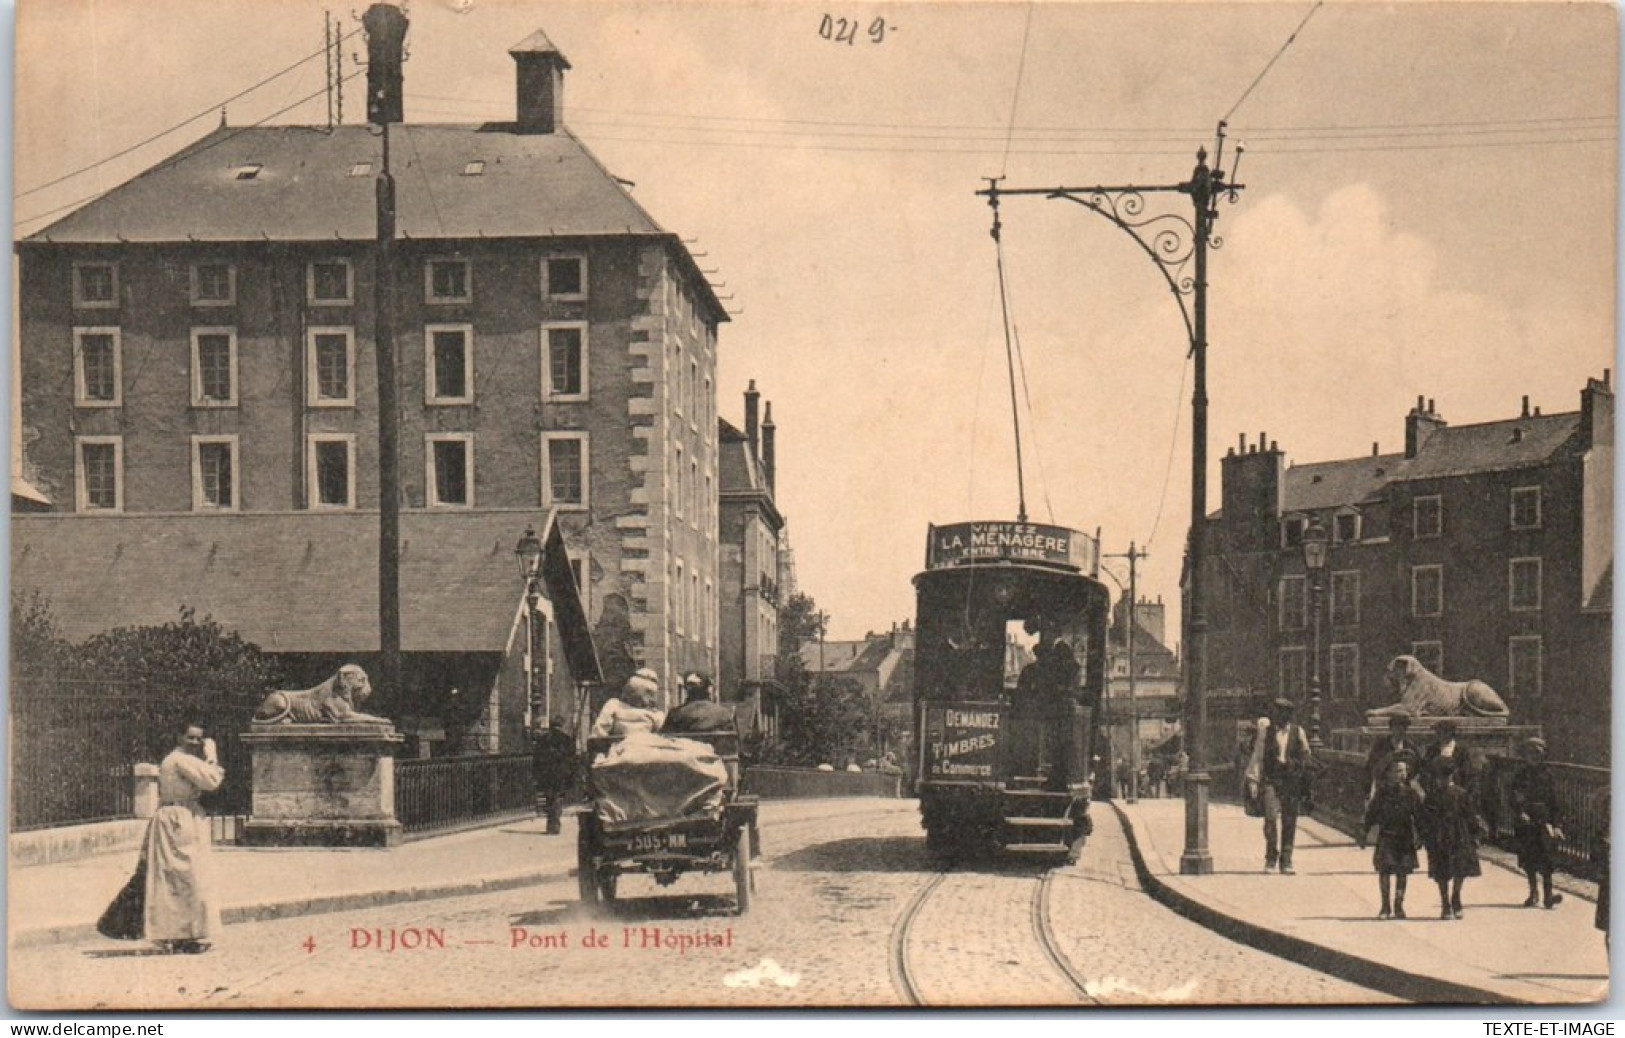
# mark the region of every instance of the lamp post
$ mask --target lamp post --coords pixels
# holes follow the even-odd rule
[[[986,196],[994,210],[993,236],[999,238],[998,202],[1003,195],[1035,195],[1074,202],[1100,215],[1126,233],[1156,265],[1179,305],[1185,322],[1193,370],[1191,516],[1186,549],[1185,665],[1186,715],[1184,731],[1189,759],[1185,808],[1185,845],[1180,861],[1181,874],[1208,874],[1214,870],[1208,835],[1209,762],[1206,734],[1206,605],[1203,590],[1207,484],[1207,251],[1223,243],[1213,232],[1221,198],[1234,202],[1243,185],[1235,180],[1242,147],[1236,146],[1236,162],[1227,178],[1222,170],[1226,123],[1219,122],[1212,167],[1205,147],[1197,151],[1197,163],[1188,181],[1170,185],[1123,185],[1086,187],[1000,188],[996,179],[976,194]],[[1172,211],[1147,211],[1147,195],[1188,195],[1194,211],[1190,220]]]
[[[1329,533],[1317,518],[1303,533],[1302,545],[1305,568],[1310,578],[1312,622],[1313,633],[1310,694],[1310,740],[1313,748],[1321,747],[1321,620],[1324,572],[1326,564]]]
[[[527,729],[533,727],[538,705],[542,706],[542,712],[545,720],[549,705],[545,701],[539,702],[538,690],[537,641],[536,623],[540,602],[540,570],[544,547],[532,528],[527,530],[515,547],[515,554],[525,586],[527,644]]]

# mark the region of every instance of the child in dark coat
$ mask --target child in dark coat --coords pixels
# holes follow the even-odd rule
[[[1434,790],[1428,797],[1426,814],[1428,858],[1428,872],[1438,885],[1441,901],[1441,919],[1463,919],[1461,894],[1465,879],[1481,875],[1478,846],[1487,829],[1468,792],[1460,785],[1456,768],[1442,768],[1436,772]]]
[[[1526,740],[1523,749],[1524,762],[1515,774],[1510,789],[1511,806],[1515,814],[1514,832],[1517,845],[1518,863],[1527,876],[1528,895],[1523,907],[1534,907],[1543,902],[1549,910],[1562,901],[1562,894],[1553,891],[1553,876],[1559,843],[1563,835],[1559,825],[1558,800],[1554,778],[1545,762],[1546,746],[1544,740],[1537,737]],[[1537,892],[1537,880],[1542,881],[1544,890]]]
[[[1380,919],[1405,918],[1404,901],[1409,874],[1417,868],[1418,826],[1422,808],[1421,796],[1411,784],[1407,760],[1396,758],[1389,762],[1385,776],[1372,797],[1365,813],[1360,842],[1363,848],[1366,835],[1375,827],[1377,831],[1373,863],[1379,877],[1381,896]]]

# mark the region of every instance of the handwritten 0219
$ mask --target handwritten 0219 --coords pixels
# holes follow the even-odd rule
[[[861,20],[833,16],[826,14],[821,17],[819,35],[823,40],[855,46],[860,36],[866,36],[871,44],[883,43],[889,33],[898,31],[896,24],[888,24],[883,17],[876,17],[870,21],[865,30]]]

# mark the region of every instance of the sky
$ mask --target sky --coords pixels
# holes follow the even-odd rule
[[[981,188],[993,176],[1009,187],[1180,184],[1226,119],[1225,170],[1243,142],[1237,199],[1222,203],[1209,265],[1209,511],[1219,506],[1219,459],[1241,434],[1275,440],[1293,464],[1402,449],[1404,413],[1423,395],[1454,425],[1515,416],[1523,395],[1549,413],[1576,409],[1584,382],[1614,365],[1618,28],[1613,6],[1593,3],[909,3],[532,3],[515,0],[412,2],[405,89],[407,121],[461,123],[513,117],[512,46],[540,27],[568,57],[564,120],[663,227],[686,239],[736,315],[720,332],[719,412],[741,424],[745,383],[754,378],[778,425],[778,502],[787,519],[798,584],[829,613],[831,638],[856,638],[910,617],[927,524],[1015,517],[1018,501],[996,246]],[[1140,592],[1167,600],[1175,632],[1180,558],[1190,515],[1190,366],[1181,310],[1152,261],[1106,219],[1070,203],[1026,196],[1002,204],[1005,286],[1022,359],[1021,416],[1028,518],[1101,533],[1108,554],[1141,546]],[[326,122],[323,82],[322,48],[323,4],[299,0],[25,0],[19,13],[13,211],[17,235],[29,234],[214,128],[224,99],[230,124]],[[344,121],[361,122],[363,79],[346,84]],[[1189,214],[1184,198],[1150,195],[1147,204]],[[349,5],[334,5],[346,31],[359,28]]]

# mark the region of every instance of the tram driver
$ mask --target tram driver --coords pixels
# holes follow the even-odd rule
[[[1048,785],[1064,789],[1068,781],[1075,740],[1073,706],[1079,685],[1081,666],[1073,649],[1066,639],[1043,632],[1034,648],[1034,661],[1025,668],[1018,677],[1012,715],[1016,737],[1012,740],[1016,770],[1036,775],[1045,760],[1050,764]],[[1029,634],[1040,633],[1041,622],[1029,619],[1024,626]]]

